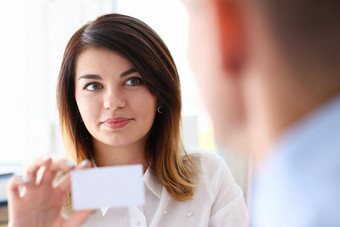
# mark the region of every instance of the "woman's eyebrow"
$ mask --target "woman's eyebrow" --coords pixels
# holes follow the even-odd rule
[[[89,79],[102,80],[102,79],[99,75],[91,74],[85,74],[81,76],[78,79],[78,80],[83,79]],[[137,72],[136,68],[132,68],[120,74],[120,78],[123,78],[135,72]]]
[[[91,79],[102,80],[102,78],[100,76],[92,74],[87,74],[80,76],[78,79],[78,80],[83,79]]]
[[[123,78],[127,76],[132,73],[137,72],[137,69],[136,68],[132,68],[124,72],[120,75],[120,78]]]

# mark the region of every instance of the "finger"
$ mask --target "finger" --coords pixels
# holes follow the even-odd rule
[[[71,182],[70,175],[68,174],[61,179],[60,180],[56,186],[57,187],[62,191],[67,193],[70,192],[71,188]],[[83,160],[77,168],[79,169],[83,169],[90,168],[91,166],[91,162],[88,160]]]
[[[52,162],[50,166],[47,168],[46,168],[44,172],[41,180],[41,184],[52,184],[58,172],[63,171],[63,172],[67,172],[74,168],[75,168],[75,164],[72,162],[66,159],[59,159],[59,160]]]
[[[22,187],[29,183],[29,179],[25,178],[17,177],[19,176],[15,176],[11,178],[7,184],[7,188],[8,198],[10,200],[14,200],[20,198],[20,187]]]
[[[79,226],[86,221],[89,217],[89,216],[95,212],[95,210],[86,210],[82,211],[78,211],[73,214],[70,218],[62,220],[64,222],[62,226],[72,227]]]
[[[34,184],[36,181],[37,173],[41,167],[45,166],[51,163],[51,159],[49,158],[46,159],[38,158],[33,163],[28,166],[27,167],[24,174],[25,178],[29,179],[30,181],[30,183]]]

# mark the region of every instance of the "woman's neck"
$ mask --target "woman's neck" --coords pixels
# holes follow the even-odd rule
[[[145,157],[144,144],[146,143],[140,143],[117,147],[104,144],[94,139],[93,141],[94,155],[94,161],[97,167],[106,166],[127,165],[136,164],[142,164],[145,172],[149,165]]]

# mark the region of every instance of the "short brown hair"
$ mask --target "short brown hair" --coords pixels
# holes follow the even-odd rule
[[[258,5],[263,12],[264,18],[268,23],[274,37],[281,46],[280,51],[287,55],[287,62],[298,65],[305,68],[311,68],[320,66],[326,69],[335,69],[338,71],[340,66],[339,62],[340,42],[340,1],[336,0],[255,0],[254,2]]]

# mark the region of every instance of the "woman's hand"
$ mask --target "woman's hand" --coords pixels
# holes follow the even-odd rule
[[[68,175],[64,178],[56,185],[54,184],[54,180],[58,172],[61,171],[68,172],[75,168],[75,165],[65,159],[61,159],[57,161],[53,161],[50,159],[38,159],[26,168],[24,178],[18,177],[13,177],[8,184],[7,190],[8,196],[9,226],[15,227],[20,226],[44,227],[47,226],[78,226],[86,220],[90,214],[94,212],[93,210],[75,212],[71,217],[66,219],[62,215],[62,208],[66,198],[71,189],[70,176]],[[89,162],[83,164],[80,168],[89,168],[90,166]],[[42,174],[36,174],[42,170]]]

